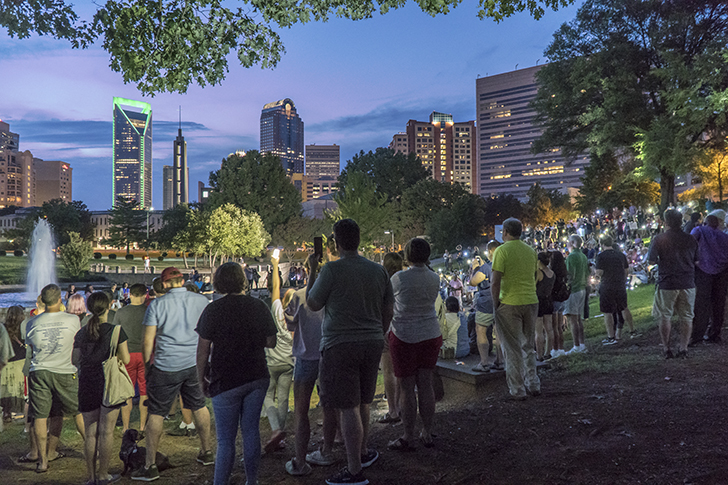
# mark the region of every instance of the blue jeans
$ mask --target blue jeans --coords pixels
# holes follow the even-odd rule
[[[214,485],[227,485],[235,462],[237,428],[239,423],[243,438],[244,463],[247,482],[253,484],[257,483],[258,470],[261,457],[261,450],[259,424],[261,411],[269,381],[268,377],[254,381],[224,392],[212,398],[217,437],[217,451],[214,474]]]

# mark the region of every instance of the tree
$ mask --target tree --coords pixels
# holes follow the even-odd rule
[[[464,246],[472,246],[478,243],[484,233],[485,227],[484,221],[486,202],[483,198],[473,194],[468,194],[460,198],[449,208],[444,208],[439,211],[428,226],[427,234],[436,250],[441,252],[449,248],[453,248],[460,244]]]
[[[351,174],[357,172],[367,175],[374,182],[377,192],[387,194],[388,200],[399,200],[405,190],[413,186],[420,181],[426,179],[430,174],[429,170],[424,167],[415,153],[406,154],[389,149],[381,147],[367,153],[362,150],[358,155],[354,155],[341,172],[337,184],[340,190],[345,187]]]
[[[93,248],[91,243],[83,240],[79,234],[75,232],[69,232],[69,242],[59,247],[60,257],[70,277],[77,277],[89,269],[89,262],[93,254]]]
[[[85,241],[93,241],[95,225],[91,219],[91,214],[84,202],[78,201],[67,202],[60,199],[55,199],[43,203],[39,209],[32,212],[25,218],[18,223],[15,229],[8,231],[7,236],[18,242],[20,247],[25,249],[38,219],[46,218],[53,229],[54,238],[57,245],[64,245],[70,241],[70,232],[76,232]]]
[[[702,186],[698,192],[703,197],[712,197],[715,193],[718,203],[722,202],[728,181],[728,153],[724,147],[723,149],[713,149],[706,152],[700,162],[696,169],[695,174],[699,176],[702,182]]]
[[[138,201],[134,200],[127,200],[123,197],[118,197],[115,205],[111,210],[111,217],[109,223],[109,236],[104,242],[104,244],[118,248],[126,247],[126,253],[129,254],[131,245],[135,243],[141,243],[146,240],[146,227],[147,215],[146,211],[142,210]]]
[[[206,218],[205,238],[201,242],[209,257],[211,272],[214,272],[217,257],[257,256],[263,251],[270,240],[270,236],[265,230],[261,218],[256,214],[249,211],[242,210],[234,205],[229,203],[212,210]]]
[[[332,196],[337,204],[337,209],[326,212],[326,219],[333,224],[339,220],[348,218],[356,221],[360,229],[361,241],[361,247],[365,250],[370,250],[376,241],[381,240],[391,213],[391,208],[387,201],[387,195],[379,192],[371,179],[361,172],[352,172],[348,177],[347,184]]]
[[[537,112],[537,120],[545,125],[544,133],[532,148],[535,153],[560,148],[570,159],[588,151],[594,157],[613,156],[619,159],[637,160],[640,164],[637,174],[647,180],[659,178],[662,208],[673,202],[675,176],[691,171],[701,151],[724,138],[727,126],[728,65],[725,61],[725,47],[728,42],[728,4],[715,0],[703,0],[687,2],[664,2],[656,0],[587,0],[579,10],[575,20],[561,26],[545,53],[551,62],[537,73],[539,92],[533,104]]]
[[[525,205],[525,222],[532,225],[552,223],[564,219],[568,219],[572,209],[569,195],[562,193],[555,189],[544,189],[538,181],[527,191],[528,200]]]
[[[149,1],[133,0],[122,2],[111,0],[99,6],[92,19],[81,21],[71,5],[61,0],[20,0],[0,2],[0,26],[5,27],[11,37],[25,38],[35,33],[69,41],[74,48],[85,48],[99,41],[110,56],[110,66],[114,72],[122,72],[125,83],[135,82],[142,94],[153,94],[166,91],[184,93],[193,82],[201,86],[220,84],[227,74],[229,53],[235,52],[241,65],[248,67],[259,64],[264,68],[274,68],[285,49],[275,27],[285,28],[311,21],[326,21],[332,16],[357,20],[369,18],[378,10],[382,15],[405,4],[399,0],[383,0],[377,3],[366,0],[281,2],[238,1],[239,7],[216,0],[190,0],[183,2],[172,0]],[[572,0],[481,0],[477,14],[481,19],[489,17],[498,21],[525,10],[538,20],[547,8],[554,10],[574,2]],[[429,15],[447,14],[461,0],[443,0],[436,2],[418,1],[420,8]]]
[[[484,215],[484,222],[485,228],[488,233],[494,234],[494,226],[502,224],[505,219],[513,217],[523,221],[525,214],[525,209],[519,200],[511,195],[492,197],[486,200]]]
[[[258,214],[263,221],[266,231],[271,232],[276,225],[284,224],[293,217],[301,214],[301,195],[288,178],[278,157],[269,153],[262,154],[252,149],[243,156],[233,155],[223,160],[220,170],[210,173],[210,184],[213,189],[207,205],[213,209],[227,203],[231,203],[241,208]]]
[[[303,247],[312,247],[314,237],[330,235],[332,228],[330,223],[321,219],[310,218],[299,216],[291,218],[287,223],[275,227],[272,236],[272,241],[274,245],[282,247],[284,253],[290,262],[298,248]]]

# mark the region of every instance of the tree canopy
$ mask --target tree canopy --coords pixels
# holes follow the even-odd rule
[[[703,0],[687,2],[648,0],[587,0],[579,10],[575,20],[560,27],[546,52],[550,61],[537,75],[539,90],[534,106],[545,129],[542,136],[533,146],[534,153],[559,148],[570,158],[586,151],[597,157],[613,157],[620,163],[638,160],[637,175],[654,180],[659,177],[663,208],[674,201],[674,181],[676,176],[691,171],[700,152],[717,140],[723,140],[728,126],[728,65],[726,59],[728,40],[728,3],[716,0]]]
[[[67,244],[70,240],[70,233],[75,232],[82,240],[89,241],[93,239],[95,226],[91,220],[91,214],[86,205],[80,201],[65,202],[61,199],[55,199],[43,203],[40,208],[24,219],[18,222],[16,228],[7,231],[7,238],[14,239],[17,247],[26,249],[37,220],[41,218],[46,218],[53,229],[55,243],[60,246]]]
[[[252,149],[243,156],[234,154],[223,160],[220,170],[210,173],[210,184],[213,189],[207,205],[214,209],[230,202],[242,209],[257,213],[262,220],[267,232],[271,233],[274,227],[285,223],[293,217],[301,214],[301,195],[288,178],[278,157],[269,153],[262,154]]]
[[[118,197],[115,205],[111,210],[111,217],[109,223],[109,237],[103,242],[110,246],[119,248],[126,247],[126,254],[129,254],[131,245],[135,243],[143,243],[146,239],[146,224],[148,213],[142,209],[138,201],[134,200],[128,200],[123,197]]]
[[[234,3],[217,0],[159,1],[131,0],[125,1],[111,0],[99,5],[91,19],[80,19],[72,3],[62,0],[21,0],[0,2],[0,26],[5,27],[11,37],[26,38],[33,33],[68,40],[74,48],[84,48],[99,42],[109,54],[111,70],[122,74],[125,83],[134,82],[142,93],[178,92],[183,94],[192,83],[200,86],[221,84],[228,71],[228,55],[234,53],[243,67],[251,67],[258,64],[264,68],[275,68],[285,50],[277,30],[312,21],[326,21],[333,16],[358,20],[372,17],[377,12],[383,14],[406,5],[402,0],[280,1],[240,0]],[[479,0],[478,16],[498,21],[525,10],[538,20],[549,9],[556,10],[574,0]],[[421,10],[433,16],[447,13],[462,0],[416,1]]]

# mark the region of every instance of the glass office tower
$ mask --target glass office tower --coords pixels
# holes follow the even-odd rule
[[[138,200],[142,208],[147,209],[152,207],[152,111],[149,103],[114,97],[113,102],[113,169],[112,186],[113,202],[114,206],[118,197],[122,197],[128,200]]]

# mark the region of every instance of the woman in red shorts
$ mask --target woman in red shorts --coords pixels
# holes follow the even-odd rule
[[[434,304],[439,291],[439,276],[426,266],[430,255],[430,246],[424,239],[414,238],[405,245],[404,258],[410,264],[410,270],[397,272],[391,279],[395,299],[394,311],[389,338],[390,352],[395,375],[399,381],[401,395],[400,410],[404,431],[403,436],[389,443],[389,449],[401,451],[411,450],[414,436],[418,405],[423,427],[420,438],[425,447],[433,447],[432,430],[435,407],[435,398],[432,383],[433,370],[436,366],[439,350],[442,344],[442,337]]]

